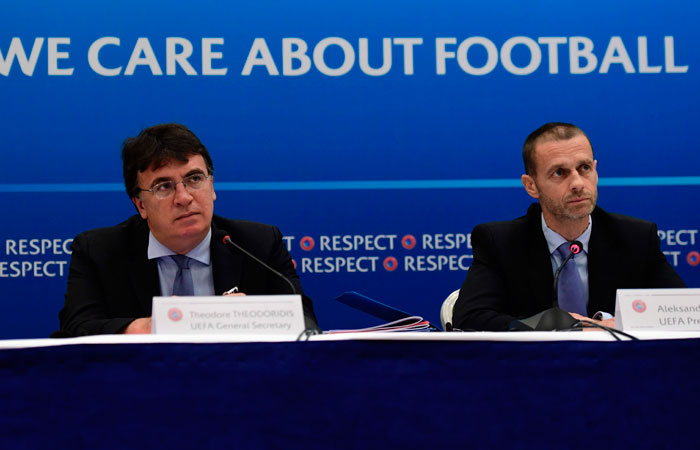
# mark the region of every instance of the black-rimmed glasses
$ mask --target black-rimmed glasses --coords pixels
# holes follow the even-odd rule
[[[182,181],[178,182],[172,180],[161,182],[156,184],[150,189],[140,189],[140,191],[151,192],[156,197],[160,199],[168,198],[175,193],[177,184],[182,183],[184,187],[191,191],[189,192],[201,189],[207,180],[212,175],[206,175],[203,173],[194,173],[183,178]]]

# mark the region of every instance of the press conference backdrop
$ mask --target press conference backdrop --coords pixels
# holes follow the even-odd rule
[[[599,204],[609,210],[657,221],[663,250],[689,286],[700,286],[700,202],[699,67],[700,5],[695,1],[483,2],[444,1],[258,2],[180,1],[48,2],[30,1],[5,3],[0,18],[0,95],[2,224],[0,228],[0,338],[43,337],[56,328],[67,277],[71,238],[85,229],[114,225],[135,212],[122,187],[120,152],[122,140],[155,123],[180,122],[191,128],[209,149],[215,162],[216,213],[279,225],[323,328],[360,327],[377,322],[332,300],[351,288],[437,322],[442,299],[461,285],[472,259],[469,233],[477,223],[521,216],[531,201],[520,185],[522,140],[534,129],[547,121],[568,121],[580,125],[592,139],[600,177]]]

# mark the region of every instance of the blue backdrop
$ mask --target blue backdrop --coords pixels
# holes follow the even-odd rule
[[[700,7],[696,2],[586,2],[513,2],[332,2],[139,2],[17,2],[4,6],[0,21],[0,122],[2,129],[0,187],[5,203],[0,235],[1,338],[45,336],[58,327],[57,313],[63,303],[70,239],[85,229],[114,225],[136,211],[122,189],[120,151],[122,140],[153,124],[173,121],[187,124],[209,148],[215,163],[216,212],[222,215],[277,224],[286,236],[305,289],[313,299],[322,328],[360,327],[377,322],[332,300],[343,291],[353,289],[436,321],[442,299],[460,286],[470,262],[469,233],[476,223],[522,216],[530,200],[520,185],[522,142],[529,132],[547,121],[569,121],[581,126],[592,140],[600,177],[599,204],[609,210],[653,220],[660,226],[663,249],[689,286],[700,287],[697,198],[700,190],[698,133],[692,131],[700,116],[697,75]]]

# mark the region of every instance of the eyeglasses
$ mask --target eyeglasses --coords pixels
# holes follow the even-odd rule
[[[175,193],[177,184],[182,183],[184,187],[188,189],[191,192],[199,189],[203,187],[206,181],[212,175],[206,175],[202,173],[195,173],[185,177],[179,183],[171,180],[155,184],[151,189],[138,189],[141,191],[151,192],[156,197],[160,199],[164,199],[169,197]]]

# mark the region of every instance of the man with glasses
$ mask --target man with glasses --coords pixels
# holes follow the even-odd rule
[[[162,124],[145,129],[138,136],[125,141],[122,152],[124,181],[126,190],[138,213],[117,226],[88,231],[80,234],[74,240],[64,307],[59,314],[61,330],[76,335],[127,333],[150,333],[152,297],[176,295],[221,295],[234,290],[249,294],[291,294],[289,285],[258,263],[225,245],[220,238],[225,235],[279,272],[293,284],[297,293],[301,294],[307,327],[315,327],[316,323],[311,300],[303,294],[295,268],[277,227],[258,223],[226,219],[213,214],[213,203],[216,197],[213,185],[213,164],[207,149],[189,129],[179,124]]]

